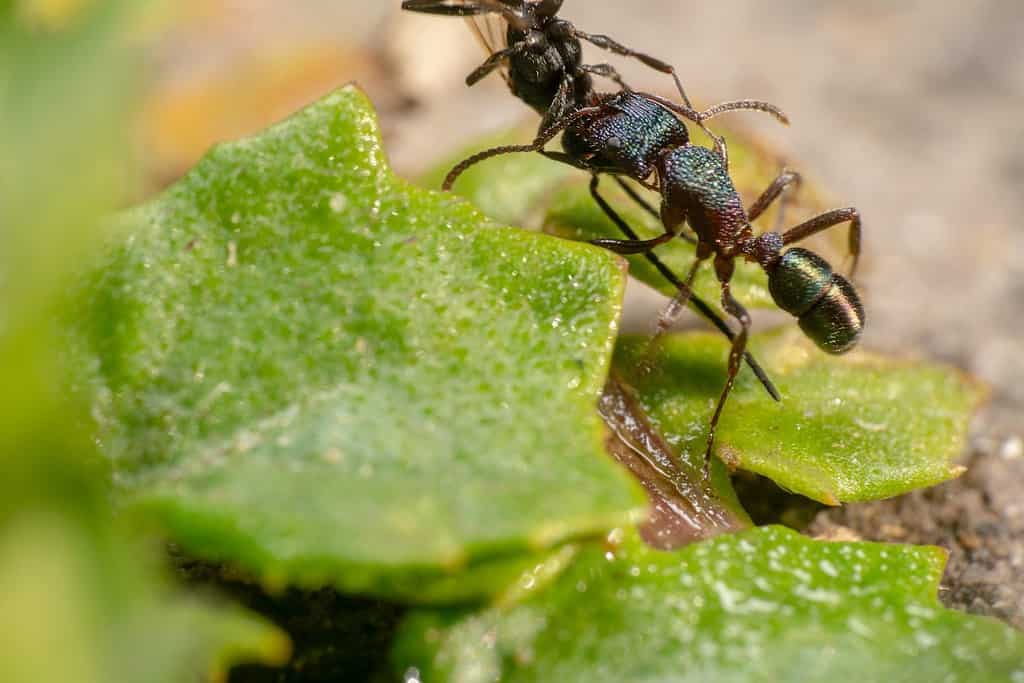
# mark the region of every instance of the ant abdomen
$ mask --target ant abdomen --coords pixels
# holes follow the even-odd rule
[[[864,327],[864,310],[856,290],[846,278],[836,273],[826,261],[807,249],[793,248],[784,253],[768,271],[770,292],[777,305],[795,317],[804,333],[823,350],[834,355],[847,352],[857,344]]]

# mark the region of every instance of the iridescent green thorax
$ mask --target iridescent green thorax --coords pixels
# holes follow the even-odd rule
[[[701,146],[687,145],[672,150],[663,157],[659,171],[661,178],[661,192],[665,203],[686,207],[690,224],[703,242],[714,244],[736,241],[747,226],[746,212],[721,157],[716,151]]]
[[[626,91],[609,97],[601,102],[606,112],[582,118],[579,123],[569,128],[563,137],[563,148],[574,157],[588,159],[593,168],[614,169],[636,179],[645,179],[654,171],[659,157],[668,149],[687,144],[689,137],[685,125],[673,114],[641,94]]]

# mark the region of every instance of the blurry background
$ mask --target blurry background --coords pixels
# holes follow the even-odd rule
[[[793,119],[787,130],[758,115],[735,118],[791,166],[830,192],[836,206],[857,205],[865,219],[865,256],[858,280],[868,310],[866,348],[948,361],[981,377],[993,386],[992,402],[978,422],[967,474],[957,481],[890,501],[824,511],[816,516],[809,532],[826,536],[942,545],[952,553],[941,595],[948,605],[1001,617],[1024,628],[1024,382],[1024,99],[1024,4],[1011,0],[775,0],[769,3],[752,0],[567,0],[562,15],[592,33],[604,33],[675,64],[697,106],[725,99],[762,97],[782,107]],[[346,82],[355,80],[366,89],[380,111],[387,150],[397,171],[411,177],[473,142],[477,135],[536,119],[495,76],[468,90],[462,80],[484,57],[461,20],[399,12],[399,0],[182,0],[167,32],[151,54],[152,76],[139,153],[148,171],[140,193],[149,194],[184,173],[213,142],[252,133]],[[672,94],[670,78],[592,49],[590,61],[613,61],[636,88]],[[648,330],[661,303],[639,286],[632,288],[626,322]]]

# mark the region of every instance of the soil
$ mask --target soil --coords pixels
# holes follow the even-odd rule
[[[886,501],[820,512],[808,529],[809,533],[829,538],[860,538],[864,540],[936,545],[948,550],[949,560],[939,597],[947,606],[969,612],[998,618],[1024,629],[1024,510],[1019,487],[1024,475],[1024,456],[1020,440],[1011,440],[999,445],[992,443],[980,444],[968,462],[968,472],[959,479],[937,487]]]

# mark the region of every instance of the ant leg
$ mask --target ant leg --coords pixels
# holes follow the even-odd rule
[[[550,105],[544,115],[538,129],[538,135],[541,136],[550,128],[556,125],[569,112],[573,98],[574,85],[573,80],[570,76],[566,75],[561,80],[557,91]]]
[[[494,12],[501,13],[505,20],[519,30],[530,28],[521,15],[500,0],[463,0],[458,4],[452,4],[447,0],[404,0],[401,9],[431,14],[468,17]]]
[[[606,249],[620,255],[627,255],[644,254],[648,253],[658,246],[669,241],[675,236],[673,233],[667,232],[655,238],[644,240],[598,239],[589,240],[590,244]]]
[[[729,357],[727,381],[721,393],[709,425],[709,429],[704,457],[704,467],[703,471],[704,481],[708,481],[710,474],[710,466],[716,430],[726,402],[734,386],[746,348],[751,322],[749,314],[746,310],[731,294],[729,282],[733,268],[731,262],[724,268],[720,267],[720,263],[716,261],[716,266],[722,286],[722,304],[726,311],[738,320],[741,326],[741,331],[733,341]]]
[[[598,192],[599,178],[596,174],[591,178],[590,189],[591,195],[608,216],[629,239],[638,239],[637,233],[612,209]],[[703,316],[708,320],[724,335],[731,341],[735,339],[735,334],[715,311],[701,298],[694,295],[690,297],[690,304]],[[777,401],[781,400],[781,396],[765,371],[751,353],[744,353],[745,360],[758,379],[772,398]],[[643,255],[662,275],[671,284],[682,294],[688,288],[662,260],[654,252],[649,252]]]
[[[850,271],[851,278],[855,273],[859,262],[861,247],[862,225],[860,214],[856,208],[848,207],[827,212],[790,229],[782,235],[783,244],[786,245],[797,242],[817,233],[846,222],[850,223],[850,229],[848,241],[848,248],[853,260]]]
[[[636,234],[598,192],[599,175],[593,174],[590,185],[590,193],[595,201],[603,211],[629,239],[625,240],[615,239],[600,239],[590,240],[591,244],[604,248],[619,254],[647,254],[655,247],[672,239],[676,235],[668,230],[658,237],[647,240],[640,240]]]
[[[501,50],[490,55],[487,60],[466,77],[465,81],[467,86],[471,87],[487,76],[496,69],[508,58],[524,50],[525,48],[525,43],[518,43],[511,47]]]
[[[626,194],[646,212],[658,220],[660,220],[660,213],[619,176],[614,176],[615,181]],[[687,234],[680,233],[676,236],[696,246],[697,241],[695,238]]]
[[[496,156],[513,153],[539,152],[552,139],[563,130],[585,116],[597,113],[602,110],[600,106],[579,108],[539,134],[530,145],[518,145],[500,146],[483,151],[469,157],[461,162],[452,169],[446,177],[442,187],[443,191],[450,191],[457,178],[469,168],[482,161]]]
[[[748,220],[752,222],[762,215],[776,200],[782,197],[779,211],[781,216],[785,202],[790,195],[785,191],[791,187],[794,192],[801,186],[802,178],[798,173],[784,169],[772,182],[769,186],[751,206],[748,210]]]
[[[659,316],[655,333],[650,346],[654,347],[667,332],[684,309],[694,297],[692,286],[696,273],[704,259],[698,257],[692,265],[676,296],[672,299]]]
[[[687,108],[692,109],[692,105],[674,67],[667,63],[646,54],[635,51],[621,44],[605,35],[592,35],[577,29],[573,28],[573,35],[580,40],[584,40],[600,48],[621,56],[635,58],[647,66],[660,72],[671,75],[683,102]]]
[[[588,65],[584,64],[579,67],[581,71],[597,76],[606,78],[616,83],[623,91],[630,91],[631,89],[625,82],[621,76],[613,66],[609,64],[603,63],[602,64]]]

